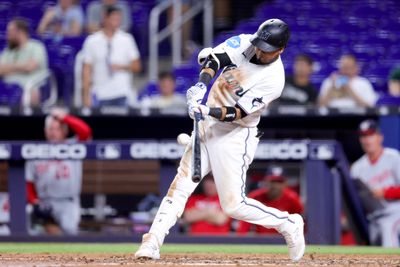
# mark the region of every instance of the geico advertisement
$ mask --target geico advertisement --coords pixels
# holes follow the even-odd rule
[[[22,158],[27,159],[84,159],[87,154],[87,150],[85,145],[81,144],[23,144],[21,150],[21,154]]]
[[[150,159],[179,159],[183,154],[185,147],[180,145],[175,142],[167,142],[163,143],[151,142],[139,142],[131,144],[130,149],[130,156],[135,159],[141,159],[145,158]]]
[[[307,143],[300,142],[296,143],[290,142],[283,142],[281,143],[260,143],[256,151],[255,158],[258,159],[278,159],[280,160],[293,159],[297,160],[302,159],[306,159],[308,155],[308,147]]]

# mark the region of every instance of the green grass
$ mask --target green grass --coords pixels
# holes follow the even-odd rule
[[[132,253],[138,248],[138,244],[114,244],[64,243],[0,243],[0,253]],[[228,253],[232,254],[239,253],[274,253],[283,254],[288,252],[286,246],[266,245],[222,245],[174,244],[165,244],[162,249],[162,253]],[[389,249],[378,247],[354,247],[332,246],[307,246],[306,253],[319,253],[324,254],[328,253],[337,254],[400,254],[400,249]]]

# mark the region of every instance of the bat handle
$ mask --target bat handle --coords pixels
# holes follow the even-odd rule
[[[198,122],[202,119],[202,114],[197,112],[194,112],[195,121]]]

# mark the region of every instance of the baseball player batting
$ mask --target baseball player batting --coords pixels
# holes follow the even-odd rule
[[[190,118],[194,119],[194,113],[201,113],[204,119],[199,123],[199,128],[201,143],[201,173],[203,177],[211,171],[213,173],[221,205],[225,213],[233,218],[266,227],[275,229],[284,236],[289,248],[289,257],[294,261],[300,260],[304,254],[305,244],[303,231],[304,225],[302,217],[297,214],[293,214],[268,207],[257,201],[245,196],[246,172],[253,159],[259,140],[257,126],[260,120],[260,116],[267,107],[269,103],[280,96],[284,86],[285,76],[280,54],[284,51],[290,35],[288,25],[279,19],[271,19],[262,23],[255,34],[242,34],[231,38],[214,48],[203,49],[199,54],[199,61],[202,65],[198,83],[187,90],[187,98]],[[191,180],[191,167],[192,147],[188,145],[182,158],[176,175],[167,194],[163,199],[149,232],[143,235],[143,241],[135,256],[136,258],[159,259],[159,251],[169,230],[182,214],[187,200],[198,184]],[[205,105],[201,104],[206,93],[208,85],[219,69],[224,69],[211,88]]]
[[[36,220],[41,222],[44,226],[45,231],[49,234],[60,234],[61,232],[72,235],[77,234],[80,220],[80,196],[82,180],[82,161],[78,160],[28,160],[25,165],[25,175],[27,182],[28,202],[34,206],[34,216]],[[78,118],[67,114],[62,109],[54,109],[50,115],[45,118],[45,133],[47,141],[52,143],[84,141],[91,138],[91,128],[84,122]],[[68,128],[72,129],[77,136],[67,141]]]

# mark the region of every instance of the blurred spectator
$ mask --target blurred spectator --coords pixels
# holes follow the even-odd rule
[[[122,20],[120,28],[124,31],[129,32],[132,23],[131,20],[131,11],[129,5],[125,1],[111,0],[102,0],[100,1],[93,1],[88,5],[87,12],[87,30],[89,33],[93,33],[101,29],[101,23],[103,19],[105,9],[109,6],[114,6],[120,9],[122,13]]]
[[[19,19],[12,19],[7,26],[7,47],[0,53],[0,75],[5,83],[16,83],[23,88],[25,96],[27,93],[30,97],[30,104],[35,106],[39,104],[40,98],[38,83],[45,79],[48,73],[48,62],[47,53],[44,45],[39,41],[31,39],[29,33],[29,26],[26,21]]]
[[[203,178],[202,184],[203,194],[193,194],[188,200],[183,217],[184,222],[189,225],[188,233],[193,234],[227,234],[230,230],[230,218],[223,213],[219,200],[215,183],[212,175],[208,175]]]
[[[28,203],[33,204],[33,220],[38,223],[42,224],[46,233],[51,234],[58,235],[62,233],[74,235],[78,233],[78,225],[80,221],[80,198],[82,179],[82,161],[78,160],[28,160],[25,166],[25,176],[27,183]],[[91,138],[92,133],[90,127],[84,122],[78,118],[68,114],[61,109],[53,109],[50,115],[46,117],[44,130],[47,141],[51,143],[73,143],[77,141],[85,141]],[[67,140],[68,131],[69,127],[76,135],[73,139]]]
[[[231,0],[214,0],[214,30],[217,32],[231,30],[232,24],[232,5]]]
[[[286,179],[287,178],[283,175],[283,171],[281,167],[273,167],[268,175],[266,175],[264,179],[265,185],[263,188],[257,189],[251,192],[249,192],[248,197],[256,200],[260,202],[269,207],[278,209],[282,211],[286,211],[291,214],[295,213],[302,214],[304,209],[298,194],[287,186]],[[242,234],[253,232],[259,234],[263,234],[278,233],[273,229],[269,229],[262,226],[258,225],[251,224],[244,221],[239,221],[237,233]]]
[[[359,76],[359,67],[356,58],[352,55],[343,55],[340,59],[338,72],[334,72],[329,77],[324,80],[321,86],[319,98],[319,105],[324,106],[339,108],[366,107],[373,107],[377,99],[377,95],[374,90],[372,85],[366,78]]]
[[[159,94],[148,97],[142,100],[142,104],[143,106],[155,108],[173,108],[180,107],[185,108],[187,107],[185,95],[175,93],[176,87],[175,77],[171,72],[166,72],[160,73],[157,87]]]
[[[81,35],[83,29],[84,21],[84,14],[82,8],[76,2],[76,0],[59,0],[57,5],[49,8],[44,14],[40,22],[37,30],[38,34],[42,35],[47,33],[56,35],[65,36],[77,36]]]
[[[89,36],[85,41],[83,47],[83,105],[91,108],[93,96],[98,101],[98,105],[102,106],[104,105],[127,106],[129,102],[137,102],[137,91],[132,89],[132,73],[140,72],[142,68],[138,49],[134,38],[128,33],[124,32],[119,29],[121,24],[121,10],[113,6],[108,6],[105,11],[105,15],[103,24],[104,26],[101,30]]]
[[[287,77],[283,91],[281,96],[279,99],[279,104],[287,104],[310,105],[315,105],[317,98],[317,92],[313,84],[311,84],[310,77],[313,71],[313,61],[309,56],[302,54],[296,56],[293,67],[294,72],[292,77]]]
[[[372,196],[366,199],[361,198],[365,209],[368,215],[369,223],[370,240],[373,245],[381,245],[385,247],[399,247],[400,221],[400,155],[397,150],[383,147],[383,136],[376,121],[372,120],[364,120],[359,127],[360,141],[363,151],[366,153],[351,166],[351,176],[361,180],[372,192]],[[376,204],[377,199],[380,203]],[[375,197],[375,200],[371,199]]]
[[[390,73],[388,85],[389,94],[394,97],[400,97],[400,68],[396,68],[398,69],[395,69]]]

